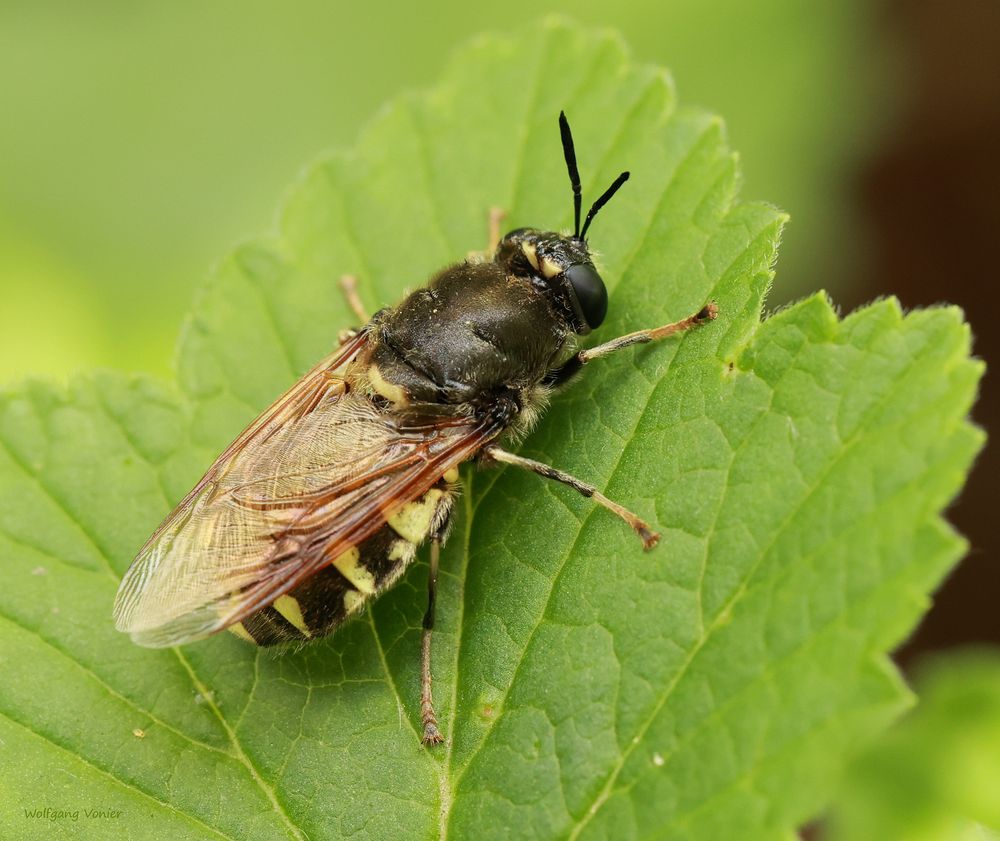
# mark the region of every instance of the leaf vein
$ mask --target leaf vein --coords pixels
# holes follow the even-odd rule
[[[34,736],[58,751],[65,753],[94,771],[99,775],[108,779],[125,789],[133,792],[155,803],[166,810],[228,841],[239,841],[235,837],[230,835],[189,813],[178,809],[167,801],[161,799],[137,785],[120,777],[60,743],[50,736],[21,721],[6,711],[0,709],[0,716]]]

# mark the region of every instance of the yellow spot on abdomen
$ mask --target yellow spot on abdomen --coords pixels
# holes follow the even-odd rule
[[[408,540],[400,538],[396,540],[391,544],[388,556],[389,561],[409,563],[413,559],[416,547]]]
[[[280,614],[297,629],[307,637],[311,637],[312,634],[305,621],[299,603],[294,597],[284,594],[276,599],[272,605],[276,611]]]
[[[376,584],[374,576],[366,567],[359,563],[360,555],[358,548],[354,547],[344,552],[332,561],[332,565],[359,591],[368,597],[376,592]]]
[[[422,498],[406,504],[395,514],[388,519],[388,523],[400,536],[413,543],[418,544],[426,538],[430,530],[439,503],[444,493],[440,490],[432,487]]]
[[[234,634],[234,635],[251,643],[256,644],[256,642],[244,626],[242,622],[238,622],[227,627],[227,630]]]
[[[359,610],[366,600],[364,596],[355,590],[349,590],[344,594],[343,601],[346,613],[351,614]]]

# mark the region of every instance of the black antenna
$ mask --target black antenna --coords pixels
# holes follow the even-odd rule
[[[563,148],[574,197],[574,211],[575,215],[574,236],[581,237],[580,227],[581,207],[582,198],[581,191],[581,185],[571,130],[564,112],[560,112],[559,123]]]
[[[626,171],[620,174],[611,185],[593,204],[588,212],[582,229],[577,235],[580,239],[584,239],[591,223],[601,209],[613,196],[617,191],[630,177],[630,173]]]

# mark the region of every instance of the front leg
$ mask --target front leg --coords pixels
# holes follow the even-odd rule
[[[717,317],[718,307],[715,302],[709,302],[696,313],[682,320],[656,328],[637,331],[617,338],[593,348],[581,350],[560,367],[550,372],[545,379],[545,383],[552,386],[558,386],[564,383],[574,375],[589,361],[638,344],[643,344],[659,340],[711,321]]]

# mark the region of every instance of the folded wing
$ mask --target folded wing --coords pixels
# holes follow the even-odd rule
[[[425,493],[445,472],[470,457],[501,430],[496,421],[408,413],[405,420],[376,405],[368,395],[352,390],[342,374],[367,341],[363,333],[325,359],[252,423],[222,455],[147,542],[125,574],[115,602],[115,625],[143,646],[160,647],[181,644],[212,634],[264,607],[342,553],[375,533],[397,509]]]

